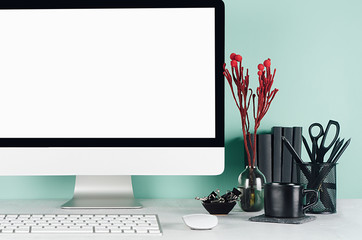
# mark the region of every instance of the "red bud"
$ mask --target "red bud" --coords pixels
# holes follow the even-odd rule
[[[239,62],[243,61],[242,60],[242,56],[241,55],[237,55],[234,57],[234,61],[235,60]]]
[[[235,68],[237,67],[237,61],[236,60],[232,60],[231,62],[231,66]]]
[[[264,65],[263,64],[260,64],[259,63],[258,68],[260,71],[264,70]]]
[[[270,67],[271,65],[271,61],[269,57],[268,59],[263,62],[265,63],[263,63],[265,67]]]
[[[262,71],[258,71],[258,75],[261,76],[262,75]]]
[[[230,56],[231,61],[232,60],[236,60],[235,59],[236,54],[234,53],[233,52]]]

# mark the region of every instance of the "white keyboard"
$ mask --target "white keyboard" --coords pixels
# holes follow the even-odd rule
[[[47,214],[43,215],[33,214],[28,215],[0,215],[0,235],[5,234],[31,234],[54,233],[58,234],[65,233],[79,233],[90,234],[94,233],[111,234],[146,235],[162,235],[159,222],[157,215],[136,215],[110,214],[106,215],[92,214],[77,215],[73,214],[67,215],[56,215]]]

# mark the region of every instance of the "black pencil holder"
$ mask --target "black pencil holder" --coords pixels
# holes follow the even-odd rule
[[[321,214],[324,213],[336,213],[336,163],[307,163],[303,164],[299,164],[300,172],[300,183],[305,184],[307,189],[313,189],[318,191],[318,200],[317,204],[307,210],[307,213]],[[307,198],[307,203],[313,201],[313,199]]]

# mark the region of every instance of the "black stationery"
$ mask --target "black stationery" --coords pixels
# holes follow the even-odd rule
[[[282,166],[281,162],[282,158],[282,142],[281,138],[282,134],[282,127],[273,127],[272,132],[273,130],[273,154],[272,169],[273,167],[272,176],[273,182],[281,182],[281,170]]]
[[[302,138],[302,127],[293,127],[293,147],[298,155],[301,156],[301,150],[302,144],[301,146]],[[293,156],[292,178],[292,182],[295,183],[300,183],[300,170]]]
[[[282,174],[281,178],[282,182],[291,182],[292,178],[292,169],[293,159],[292,154],[288,151],[284,145],[282,147]],[[290,142],[293,142],[293,128],[289,127],[283,127],[283,131],[282,133],[285,138]]]
[[[260,170],[264,175],[266,179],[266,182],[272,182],[272,135],[270,134],[260,134],[256,137],[258,137],[258,166]]]

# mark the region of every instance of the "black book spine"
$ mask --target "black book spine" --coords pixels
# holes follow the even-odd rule
[[[292,180],[292,162],[293,160],[292,155],[285,146],[283,143],[282,150],[282,182],[285,182],[290,183]],[[283,135],[291,144],[293,141],[293,128],[289,127],[284,127],[283,130]]]
[[[266,182],[272,182],[272,135],[270,134],[260,134],[256,137],[258,137],[258,162],[260,171],[263,173],[266,179]]]
[[[253,160],[253,149],[251,144],[250,146],[249,140],[248,138],[247,143],[248,148],[251,158],[251,163]],[[257,155],[258,150],[256,148],[255,166],[258,166],[258,153]],[[245,166],[248,166],[248,159],[246,149],[245,151],[245,159],[244,163],[245,161]],[[250,136],[252,144],[254,144],[254,134],[250,134],[252,135]]]
[[[302,127],[294,127],[293,130],[293,147],[298,155],[301,157],[302,143]],[[293,161],[292,178],[292,182],[295,183],[300,183],[300,170],[293,156]]]
[[[281,140],[282,132],[282,127],[273,127],[273,163],[272,170],[273,168],[272,174],[272,178],[273,182],[281,182],[281,178],[282,160],[282,138]]]

